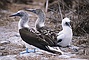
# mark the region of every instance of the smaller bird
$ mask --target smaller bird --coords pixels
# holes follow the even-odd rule
[[[60,49],[56,49],[52,47],[50,46],[52,46],[49,41],[50,40],[48,40],[41,38],[45,35],[41,35],[39,32],[39,34],[34,32],[33,30],[29,28],[28,21],[29,23],[29,17],[28,13],[23,10],[21,10],[9,16],[11,17],[15,16],[19,16],[20,18],[20,22],[19,20],[18,26],[19,32],[22,39],[24,41],[29,44],[41,49],[52,53],[59,54],[63,54],[63,53]],[[27,50],[28,50],[28,49],[27,48]]]
[[[58,33],[57,36],[57,45],[62,47],[66,47],[71,45],[73,33],[72,34],[72,29],[70,23],[70,19],[66,17],[66,19],[65,17],[62,21],[62,26],[63,30]]]

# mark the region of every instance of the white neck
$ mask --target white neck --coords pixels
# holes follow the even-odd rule
[[[21,18],[18,24],[18,29],[21,29],[25,27],[29,28],[28,24],[29,20],[28,16],[25,16],[21,17]]]
[[[63,32],[64,30],[65,34],[69,34],[72,35],[72,29],[68,26],[63,26]]]
[[[35,27],[37,28],[38,27],[39,28],[45,26],[44,23],[45,23],[45,19],[44,21],[45,17],[44,14],[40,14],[38,17],[37,21],[36,19]]]

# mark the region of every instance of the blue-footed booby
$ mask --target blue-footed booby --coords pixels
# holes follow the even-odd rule
[[[50,46],[52,45],[50,44],[49,40],[44,39],[41,37],[45,36],[37,33],[32,32],[34,31],[30,31],[33,29],[29,29],[28,22],[29,22],[29,18],[27,12],[26,12],[22,10],[21,10],[9,16],[11,17],[15,16],[19,16],[20,18],[20,20],[18,24],[19,32],[22,39],[24,41],[29,44],[39,48],[46,51],[57,54],[63,54],[63,53],[60,49],[56,49]]]
[[[70,23],[70,19],[66,17],[66,19],[65,17],[62,21],[62,28],[64,29],[57,34],[58,35],[57,38],[57,45],[60,46],[65,47],[70,46],[70,45],[72,41],[72,34],[73,36],[72,29]]]
[[[49,41],[50,45],[55,46],[56,46],[57,42],[56,35],[54,31],[51,30],[53,29],[48,28],[50,27],[45,26],[45,12],[44,14],[43,10],[39,9],[25,9],[25,10],[33,13],[37,15],[37,19],[35,23],[35,27],[37,31],[38,31],[43,35],[45,36],[43,38]]]

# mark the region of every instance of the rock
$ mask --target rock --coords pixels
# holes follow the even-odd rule
[[[0,45],[9,44],[10,44],[10,41],[4,40],[5,41],[0,41]]]
[[[6,56],[2,56],[1,55],[0,60],[17,60],[15,57],[15,55],[8,55]]]
[[[70,56],[66,55],[61,55],[57,57],[61,58],[70,58]]]
[[[4,56],[8,55],[8,52],[3,52],[2,55]]]
[[[24,43],[22,39],[19,37],[13,36],[8,39],[6,40],[10,41],[11,44],[14,44],[24,47]],[[19,43],[19,44],[18,45],[18,43]]]
[[[79,47],[73,45],[70,47],[68,47],[76,52],[78,52],[79,48]]]
[[[79,56],[80,55],[84,54],[84,49],[82,49],[78,51]]]
[[[3,55],[0,51],[0,56],[2,56]]]
[[[6,48],[1,46],[0,45],[0,50],[4,50]]]
[[[44,57],[42,57],[41,60],[50,60],[48,58]]]
[[[71,52],[67,52],[66,54],[66,51],[63,55],[57,56],[60,58],[68,58],[68,59],[72,57],[76,56],[76,54],[71,54]]]
[[[13,36],[20,37],[20,34],[18,33]]]

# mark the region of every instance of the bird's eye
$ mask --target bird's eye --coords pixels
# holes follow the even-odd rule
[[[70,26],[70,22],[68,22],[64,23],[68,26]]]
[[[21,15],[21,13],[18,13],[18,15]]]
[[[23,14],[22,13],[18,13],[19,16],[23,16]]]
[[[34,13],[36,13],[36,10],[33,10]]]

